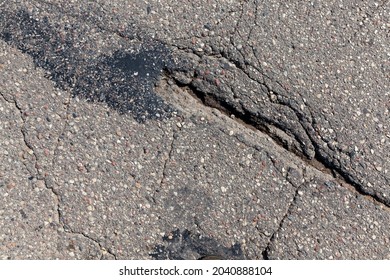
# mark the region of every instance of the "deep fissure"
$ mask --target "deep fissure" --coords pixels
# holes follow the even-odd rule
[[[307,164],[323,173],[331,175],[340,185],[347,184],[351,186],[361,195],[372,198],[375,201],[388,208],[390,205],[387,201],[374,193],[371,193],[365,190],[363,186],[353,178],[347,172],[336,166],[325,156],[321,155],[319,144],[312,140],[312,143],[315,149],[315,154],[313,159],[309,159],[300,151],[294,147],[290,147],[277,135],[273,134],[269,128],[274,127],[285,131],[284,127],[278,126],[278,124],[269,123],[266,119],[248,114],[248,111],[244,108],[244,113],[239,112],[234,106],[226,101],[216,97],[214,95],[201,91],[191,83],[185,84],[176,79],[172,73],[166,72],[165,73],[166,78],[171,79],[178,87],[186,90],[190,95],[204,106],[216,109],[229,117],[234,116],[234,120],[241,124],[254,130],[258,130],[272,138],[276,144],[280,146],[284,149],[294,154]]]

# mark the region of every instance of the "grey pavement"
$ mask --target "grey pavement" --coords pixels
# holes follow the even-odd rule
[[[75,1],[32,0],[28,1],[0,1],[0,259],[195,259],[214,254],[223,259],[390,259],[390,131],[389,127],[390,93],[390,1],[328,1],[324,2],[276,1]]]

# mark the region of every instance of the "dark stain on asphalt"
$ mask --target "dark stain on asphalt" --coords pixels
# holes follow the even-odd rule
[[[155,245],[154,251],[149,254],[153,259],[160,260],[181,260],[188,259],[188,256],[194,256],[198,259],[207,259],[211,257],[214,258],[229,260],[230,259],[245,259],[240,243],[236,243],[229,248],[222,245],[212,238],[198,234],[194,234],[186,229],[180,232],[180,229],[176,229],[162,238],[164,245],[160,244]]]
[[[132,53],[120,50],[115,52],[112,56],[101,57],[97,63],[89,65],[84,69],[85,73],[79,77],[73,91],[75,96],[82,96],[88,100],[94,101],[103,102],[122,113],[130,113],[136,120],[141,122],[147,119],[155,119],[170,118],[173,109],[168,105],[157,95],[153,91],[154,84],[158,81],[163,68],[165,67],[166,57],[169,56],[168,51],[164,45],[156,44],[146,49],[145,47],[136,53]],[[93,91],[87,89],[94,89]]]
[[[47,78],[55,82],[56,86],[64,90],[71,90],[73,97],[77,96],[92,102],[103,102],[120,113],[132,115],[139,123],[149,119],[161,119],[170,117],[173,109],[154,93],[153,89],[163,70],[172,60],[169,49],[161,43],[151,40],[141,42],[141,47],[133,51],[130,45],[123,49],[115,51],[112,55],[88,56],[87,52],[95,51],[81,48],[78,43],[83,31],[79,30],[80,26],[61,26],[56,23],[50,23],[47,18],[36,19],[23,9],[13,14],[2,11],[0,29],[0,38],[31,56],[36,66],[45,69]]]

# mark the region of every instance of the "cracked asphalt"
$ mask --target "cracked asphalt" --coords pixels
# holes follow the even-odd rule
[[[287,2],[250,0],[208,1],[57,1],[48,0],[12,1],[2,0],[0,7],[0,259],[196,259],[211,255],[226,259],[390,259],[390,132],[389,128],[390,92],[390,1],[291,1]]]

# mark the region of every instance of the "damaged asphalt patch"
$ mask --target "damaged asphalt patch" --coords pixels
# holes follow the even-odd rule
[[[134,50],[134,44],[129,45],[130,49],[117,50],[110,56],[103,54],[96,57],[88,56],[87,42],[80,43],[77,36],[80,32],[76,26],[71,25],[63,27],[53,26],[46,17],[40,20],[35,19],[26,10],[19,10],[14,14],[2,13],[2,30],[0,36],[3,40],[32,56],[35,65],[46,70],[46,76],[53,81],[62,89],[72,88],[72,94],[90,101],[104,102],[114,109],[122,113],[128,113],[138,120],[166,118],[170,116],[172,110],[160,97],[153,93],[153,86],[158,79],[162,71],[171,60],[168,48],[158,42],[139,42]],[[57,31],[62,28],[62,32]]]
[[[1,162],[11,162],[0,167],[1,218],[10,222],[0,228],[1,258],[26,258],[197,259],[210,254],[226,259],[301,259],[389,258],[389,189],[388,78],[386,33],[389,3],[289,3],[250,1],[175,1],[160,1],[150,4],[139,1],[32,1],[0,1],[1,73],[0,122],[2,139]],[[46,244],[43,238],[48,231],[52,237]],[[10,116],[16,116],[17,123],[11,124]]]

